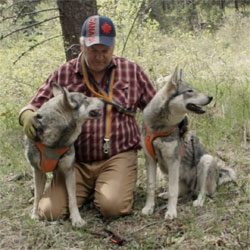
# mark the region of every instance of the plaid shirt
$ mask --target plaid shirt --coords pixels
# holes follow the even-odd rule
[[[112,109],[111,131],[110,138],[110,150],[108,154],[103,153],[103,147],[105,132],[105,113],[106,107],[104,107],[104,114],[101,119],[95,120],[90,120],[84,123],[81,133],[75,143],[76,157],[76,161],[88,162],[106,159],[118,153],[133,149],[140,149],[140,134],[138,126],[134,117],[130,116],[118,111],[114,106]],[[115,67],[115,76],[113,90],[113,99],[120,104],[131,111],[136,112],[137,108],[143,109],[155,94],[155,89],[149,79],[138,65],[121,57],[113,56],[111,64],[104,77],[101,83],[99,83],[104,90],[108,89],[111,68]],[[28,105],[22,109],[21,113],[27,109],[37,110],[44,103],[52,97],[52,82],[55,82],[61,86],[67,88],[69,91],[80,92],[88,96],[93,96],[86,86],[83,77],[80,62],[81,53],[77,58],[71,60],[63,65],[53,73],[39,89]],[[90,83],[94,81],[89,73]]]

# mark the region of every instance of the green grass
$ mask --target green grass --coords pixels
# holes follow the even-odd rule
[[[214,34],[207,32],[197,34],[189,33],[183,34],[178,31],[171,35],[163,35],[157,29],[157,25],[151,22],[138,23],[131,35],[123,55],[136,62],[143,67],[154,82],[159,76],[171,73],[177,64],[183,67],[185,80],[200,90],[214,96],[213,102],[207,109],[207,113],[202,116],[190,116],[190,126],[200,137],[208,151],[217,157],[220,164],[235,168],[238,178],[237,185],[230,184],[220,187],[213,199],[207,199],[204,208],[193,208],[191,199],[181,199],[178,206],[178,218],[173,221],[163,221],[165,209],[160,209],[166,202],[157,198],[156,212],[151,216],[143,216],[140,212],[144,205],[146,181],[143,153],[139,152],[139,162],[138,179],[135,193],[134,214],[116,219],[105,219],[96,211],[91,203],[81,210],[82,216],[89,222],[87,227],[80,229],[73,229],[68,221],[62,221],[57,224],[31,220],[29,216],[32,205],[31,201],[33,185],[31,170],[24,157],[23,148],[23,133],[17,119],[19,111],[30,99],[35,91],[54,69],[64,62],[64,52],[62,46],[62,40],[58,38],[30,52],[13,66],[13,63],[20,54],[33,44],[33,40],[21,34],[10,37],[0,43],[0,64],[0,212],[0,249],[117,249],[116,245],[110,242],[110,237],[104,230],[105,228],[119,233],[126,241],[121,249],[250,249],[250,228],[249,224],[250,210],[250,161],[249,157],[250,125],[250,70],[250,36],[250,19],[232,14],[221,28]],[[129,17],[125,18],[125,11],[112,19],[119,24],[116,54],[121,55],[123,44],[132,22],[133,11],[127,5]],[[53,35],[60,34],[60,24],[54,20],[53,31],[48,24],[42,26],[39,34],[33,34],[32,38],[38,41]],[[156,193],[163,190],[167,183],[161,181]],[[7,26],[0,23],[0,30],[3,34],[7,30]],[[107,9],[100,10],[107,15]]]

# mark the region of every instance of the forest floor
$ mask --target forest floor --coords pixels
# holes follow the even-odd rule
[[[28,166],[13,172],[11,157],[17,157],[21,167],[27,165],[23,155],[20,135],[9,135],[5,134],[0,137],[5,139],[5,143],[13,144],[16,140],[16,153],[10,152],[0,156],[0,167],[2,171],[0,177],[0,209],[1,213],[0,222],[0,249],[117,249],[118,245],[111,241],[112,233],[118,234],[123,241],[119,249],[222,249],[250,249],[250,194],[249,181],[250,177],[249,158],[249,150],[243,146],[240,151],[234,153],[234,149],[227,145],[224,150],[218,153],[226,165],[233,168],[237,173],[237,185],[230,183],[219,187],[217,192],[213,198],[207,198],[203,208],[192,208],[192,200],[184,197],[179,199],[178,210],[178,218],[172,221],[164,221],[164,215],[166,208],[166,202],[158,197],[155,212],[152,216],[142,216],[141,211],[144,205],[146,193],[146,183],[143,154],[139,153],[139,165],[137,185],[135,191],[135,200],[132,215],[111,219],[104,219],[94,207],[92,202],[85,205],[81,210],[82,217],[87,221],[87,225],[80,229],[73,229],[69,220],[53,222],[30,220],[30,213],[32,208],[33,182],[31,171]],[[161,181],[156,193],[162,192],[168,184]]]

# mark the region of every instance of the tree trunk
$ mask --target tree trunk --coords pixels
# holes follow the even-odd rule
[[[67,61],[71,59],[76,57],[80,51],[79,43],[79,39],[82,25],[86,18],[92,15],[97,14],[97,7],[96,0],[57,0],[57,4],[59,9],[60,16],[60,20],[61,24],[65,51]]]
[[[238,0],[235,0],[234,3],[236,11],[240,11],[239,10]]]

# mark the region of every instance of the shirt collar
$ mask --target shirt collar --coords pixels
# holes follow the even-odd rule
[[[82,51],[78,56],[77,59],[74,71],[76,73],[80,73],[78,74],[84,75],[82,74],[81,63],[81,57],[83,53]],[[114,67],[118,66],[117,65],[116,61],[115,60],[115,56],[113,56],[111,61],[109,65],[106,70],[108,71]],[[88,66],[85,63],[86,67]]]

